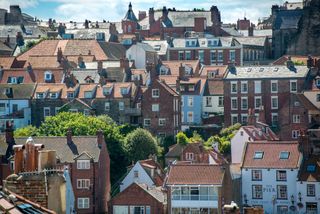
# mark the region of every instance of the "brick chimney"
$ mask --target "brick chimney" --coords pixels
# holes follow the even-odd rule
[[[98,130],[96,136],[97,134],[97,143],[99,148],[101,148],[103,144],[104,142],[105,144],[104,135],[104,134],[102,130]]]
[[[73,129],[69,128],[66,134],[67,142],[67,144],[72,144],[73,143],[72,136],[72,130]]]
[[[254,109],[249,108],[248,113],[248,125],[255,125],[256,121],[256,119],[254,113]]]
[[[120,68],[127,69],[129,68],[129,60],[126,58],[121,58],[120,61]]]
[[[11,121],[6,121],[5,136],[7,145],[8,144],[14,144],[14,123],[13,121],[9,122]]]
[[[168,13],[169,13],[165,5],[162,10],[162,19],[165,20],[168,18]]]
[[[182,63],[180,63],[179,70],[179,80],[183,79],[185,75],[185,68]]]
[[[309,138],[308,134],[301,130],[300,129],[299,145],[299,149],[301,153],[302,153],[304,158],[308,159],[308,158],[312,153],[312,146],[310,145]]]
[[[254,28],[253,24],[251,24],[248,29],[248,35],[249,37],[253,37],[254,35]]]
[[[259,109],[259,116],[258,121],[262,123],[266,123],[265,114],[264,106],[261,105]]]
[[[28,62],[27,71],[29,74],[33,72],[33,69],[31,64],[29,63],[31,62]]]
[[[310,68],[314,67],[314,63],[315,65],[314,60],[311,55],[309,55],[307,61],[307,67]]]
[[[63,55],[62,52],[62,50],[59,46],[57,53],[57,62],[61,63]]]
[[[152,82],[156,79],[158,78],[157,72],[155,67],[154,63],[147,62],[146,69],[150,76],[150,82]]]
[[[146,18],[146,11],[139,11],[138,17],[139,21],[144,20],[142,19]]]
[[[149,10],[149,23],[150,25],[154,23],[155,22],[154,15],[154,10],[155,9],[151,8]]]
[[[102,61],[98,61],[97,64],[97,70],[99,74],[102,72],[103,66],[103,62]]]

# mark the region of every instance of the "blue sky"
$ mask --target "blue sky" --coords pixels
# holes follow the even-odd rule
[[[82,21],[86,19],[93,21],[99,20],[120,21],[124,16],[128,6],[129,0],[0,0],[0,8],[9,8],[9,4],[19,4],[24,12],[42,19],[54,18],[59,21]],[[158,8],[162,8],[163,6],[174,7],[177,9],[184,9],[203,8],[207,10],[213,5],[217,5],[221,12],[222,20],[225,23],[235,22],[239,18],[243,18],[245,14],[247,18],[251,19],[255,24],[259,18],[269,16],[272,4],[283,4],[284,0],[265,0],[261,1],[255,0],[193,0],[132,0],[133,8],[137,16],[139,10],[147,10],[151,7]]]

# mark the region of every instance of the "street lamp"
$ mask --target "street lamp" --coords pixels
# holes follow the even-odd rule
[[[291,195],[291,202],[293,206],[294,204],[294,195]]]
[[[244,196],[243,195],[245,205],[247,205],[248,201],[247,196],[245,193]]]
[[[302,199],[301,192],[298,193],[298,198],[301,203]]]

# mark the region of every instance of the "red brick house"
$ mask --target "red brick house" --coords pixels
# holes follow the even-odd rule
[[[114,214],[122,213],[123,214],[128,214],[143,213],[147,214],[156,213],[167,214],[167,197],[166,193],[162,191],[161,187],[154,187],[150,188],[143,184],[132,183],[130,186],[113,198],[110,202],[111,207],[110,212]]]
[[[202,64],[209,65],[227,65],[229,61],[233,62],[237,65],[242,65],[242,54],[243,50],[241,45],[234,39],[230,37],[225,38],[221,37],[200,37],[196,37],[174,38],[170,43],[168,50],[167,58],[170,60],[195,60],[199,59]]]
[[[151,81],[149,85],[147,85],[147,89],[143,92],[141,100],[141,105],[143,121],[143,126],[155,135],[163,137],[168,136],[175,136],[181,128],[181,112],[180,97],[178,93],[174,90],[164,81],[151,77]],[[154,75],[153,73],[149,75]]]
[[[110,198],[110,160],[104,137],[102,132],[98,132],[96,136],[84,136],[80,137],[71,135],[73,134],[69,130],[66,137],[33,137],[34,145],[41,144],[48,150],[56,150],[57,161],[57,165],[62,167],[67,166],[69,170],[73,189],[75,197],[76,209],[77,213],[93,213],[108,212],[108,202]],[[13,138],[13,131],[8,127],[6,134],[6,142],[0,142],[1,151],[6,151],[3,157],[9,157],[12,152],[13,145],[24,145],[27,139],[28,138]],[[4,167],[10,167],[7,159],[5,163],[0,166]],[[0,180],[4,180],[2,176]]]
[[[224,103],[225,125],[226,127],[239,122],[243,124],[247,124],[248,118],[248,109],[254,109],[254,113],[257,117],[259,109],[263,106],[264,114],[263,121],[260,121],[281,130],[280,121],[286,121],[290,119],[288,114],[281,115],[279,111],[283,108],[286,109],[288,97],[294,93],[298,93],[305,89],[306,86],[305,81],[309,73],[309,69],[305,66],[293,66],[289,61],[287,66],[267,66],[237,67],[230,65],[224,79]]]

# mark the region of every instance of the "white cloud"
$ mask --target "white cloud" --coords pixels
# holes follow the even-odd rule
[[[84,19],[88,19],[92,21],[100,20],[119,21],[123,18],[127,10],[128,6],[130,0],[0,0],[0,7],[4,8],[8,8],[10,4],[19,4],[22,8],[35,7],[50,2],[58,3],[57,7],[52,9],[56,20],[65,21],[73,20],[76,21],[83,21]],[[258,1],[256,0],[226,0],[222,1],[214,0],[204,0],[200,1],[196,0],[132,0],[133,8],[137,16],[139,10],[148,10],[150,7],[159,8],[166,6],[170,8],[174,7],[179,10],[191,10],[194,8],[202,8],[209,10],[212,5],[217,5],[221,12],[222,20],[225,23],[236,22],[239,18],[243,18],[246,13],[246,18],[248,18],[255,22],[260,18],[269,16],[271,11],[272,4],[278,4],[279,0]],[[41,17],[45,19],[50,17]],[[38,14],[30,14],[35,16]]]

